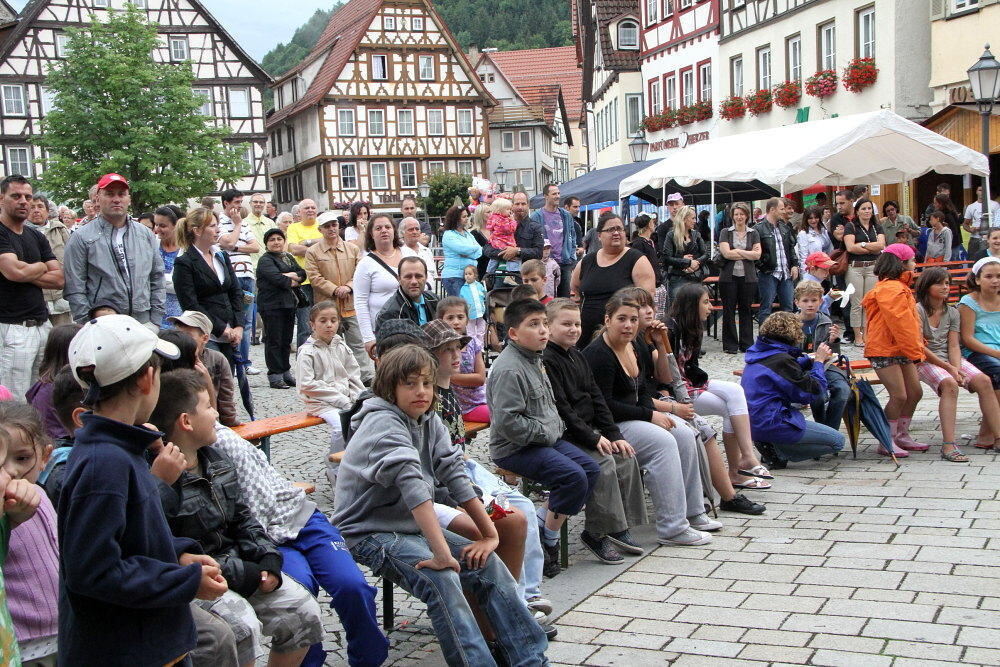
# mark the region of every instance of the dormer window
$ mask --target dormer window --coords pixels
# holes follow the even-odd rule
[[[629,20],[624,20],[618,24],[618,49],[637,49],[639,45],[638,40],[639,32],[638,25],[635,21]]]

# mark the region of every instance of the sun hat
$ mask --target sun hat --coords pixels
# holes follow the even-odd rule
[[[451,325],[441,319],[436,319],[423,326],[423,330],[430,340],[429,349],[434,350],[441,346],[454,341],[460,341],[460,347],[464,348],[471,340],[471,336],[458,334]]]

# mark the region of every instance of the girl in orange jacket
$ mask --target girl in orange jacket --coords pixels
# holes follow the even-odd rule
[[[913,279],[914,261],[914,250],[906,244],[892,244],[884,249],[877,259],[873,270],[879,282],[863,297],[862,304],[866,317],[866,337],[865,354],[880,380],[888,391],[889,399],[884,409],[890,424],[893,442],[893,454],[899,458],[908,456],[908,451],[927,451],[929,445],[915,441],[909,433],[909,425],[916,407],[923,395],[915,364],[924,360],[924,341],[919,317],[910,285]],[[889,452],[881,446],[877,450],[879,454],[888,456]]]

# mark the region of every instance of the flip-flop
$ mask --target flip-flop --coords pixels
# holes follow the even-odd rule
[[[770,480],[774,479],[769,470],[761,464],[747,470],[739,469],[738,474],[749,477],[753,477]]]
[[[773,487],[772,485],[758,478],[751,476],[751,480],[745,483],[733,483],[733,487],[736,489],[747,490],[767,490]]]

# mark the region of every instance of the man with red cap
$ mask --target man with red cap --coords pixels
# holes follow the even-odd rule
[[[101,176],[97,184],[96,204],[99,212],[93,221],[71,236],[65,250],[64,263],[65,283],[64,296],[69,302],[74,319],[81,323],[93,317],[114,313],[128,315],[157,332],[163,319],[165,294],[164,269],[157,239],[149,229],[129,217],[130,191],[128,181],[116,172]]]

